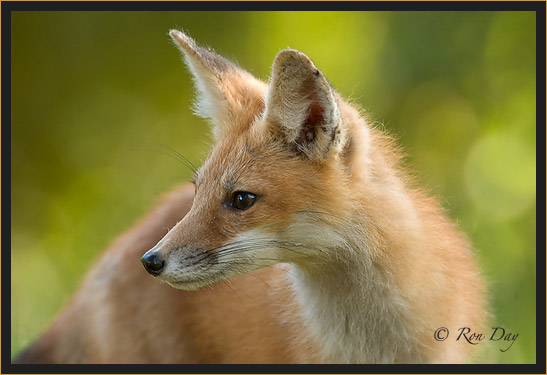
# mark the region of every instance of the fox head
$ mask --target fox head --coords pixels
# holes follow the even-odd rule
[[[176,288],[192,290],[276,263],[293,263],[310,270],[318,263],[337,256],[336,252],[345,246],[348,238],[342,232],[351,224],[352,214],[357,205],[352,184],[363,175],[362,171],[352,167],[354,161],[366,148],[365,124],[356,110],[340,98],[321,72],[305,54],[291,49],[281,51],[275,58],[270,82],[266,84],[231,62],[209,50],[200,47],[184,33],[172,29],[170,35],[183,54],[186,62],[193,75],[198,93],[195,110],[200,116],[210,119],[215,143],[207,159],[194,175],[195,195],[191,210],[157,245],[143,256],[142,261],[148,271],[159,279]]]

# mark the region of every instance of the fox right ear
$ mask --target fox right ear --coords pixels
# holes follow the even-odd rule
[[[285,140],[295,151],[311,159],[326,159],[332,151],[337,151],[341,149],[345,138],[345,133],[341,123],[338,106],[334,91],[321,72],[305,54],[295,50],[288,49],[280,52],[276,57],[273,64],[273,72],[266,99],[266,109],[264,117],[268,125],[275,131],[282,133]]]

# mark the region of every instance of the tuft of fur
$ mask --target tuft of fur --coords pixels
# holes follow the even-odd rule
[[[391,138],[369,124],[358,108],[343,99],[306,55],[293,49],[280,52],[274,61],[271,82],[265,84],[222,57],[200,47],[184,33],[174,30],[169,33],[185,56],[200,93],[199,112],[213,122],[215,143],[208,158],[195,175],[195,189],[185,185],[174,190],[144,219],[111,246],[87,276],[75,297],[44,336],[18,359],[22,362],[81,363],[461,363],[470,359],[475,348],[459,340],[435,341],[434,332],[438,328],[482,327],[487,314],[483,282],[469,244],[435,200],[416,187],[408,172],[400,166],[401,154]],[[152,279],[136,261],[147,249],[165,262],[161,273]],[[252,206],[240,211],[231,204],[238,192],[249,192],[258,197]],[[173,228],[163,237],[165,226]]]

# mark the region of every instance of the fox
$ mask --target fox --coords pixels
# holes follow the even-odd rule
[[[416,184],[404,161],[404,155],[392,136],[372,123],[365,111],[341,96],[307,55],[294,49],[284,49],[275,57],[269,82],[262,81],[209,48],[200,47],[187,33],[171,29],[169,33],[193,76],[197,94],[194,112],[209,121],[214,143],[204,163],[194,173],[192,181],[175,187],[136,225],[112,243],[87,274],[76,293],[42,336],[16,357],[14,363],[219,364],[248,363],[325,364],[462,363],[476,359],[476,347],[454,336],[460,327],[481,328],[487,319],[486,286],[471,244],[437,201]]]

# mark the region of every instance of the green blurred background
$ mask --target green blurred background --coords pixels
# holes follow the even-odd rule
[[[535,85],[535,14],[531,12],[13,12],[12,17],[12,300],[12,356],[38,336],[75,290],[82,276],[106,245],[148,211],[162,192],[191,177],[191,172],[173,158],[147,144],[161,144],[179,151],[195,164],[203,162],[210,141],[207,124],[191,113],[192,81],[167,33],[170,28],[185,28],[198,42],[212,47],[262,79],[268,79],[273,58],[282,48],[291,47],[307,53],[339,92],[365,108],[377,122],[400,140],[423,185],[440,198],[451,216],[471,239],[491,288],[493,323],[520,335],[510,350],[502,354],[499,343],[485,343],[481,363],[535,363],[536,294]]]

